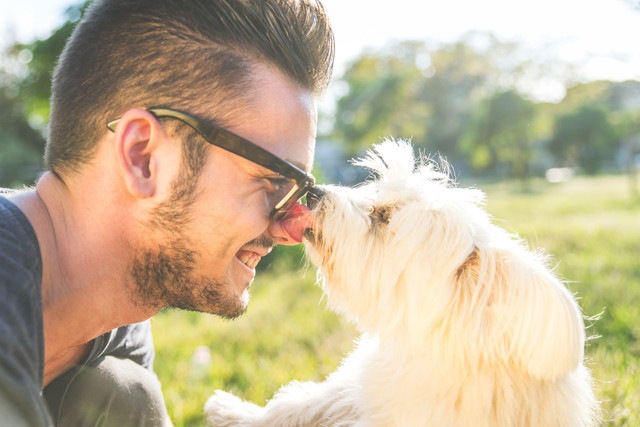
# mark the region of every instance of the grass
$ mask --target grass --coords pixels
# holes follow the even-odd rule
[[[244,398],[262,404],[283,384],[295,379],[320,381],[336,368],[339,361],[351,347],[351,343],[356,334],[354,328],[323,307],[320,290],[316,285],[313,271],[302,272],[277,275],[267,273],[258,278],[252,287],[252,300],[247,314],[236,321],[225,321],[210,315],[177,311],[164,312],[154,318],[152,322],[156,344],[156,370],[162,382],[168,409],[176,426],[203,426],[202,406],[215,389],[229,390]]]
[[[577,295],[586,316],[600,319],[588,322],[591,339],[587,346],[587,362],[596,380],[596,394],[602,402],[606,426],[639,426],[640,420],[640,203],[632,201],[624,176],[606,176],[594,178],[578,178],[558,186],[535,181],[525,193],[511,183],[481,186],[488,194],[487,209],[494,215],[496,223],[528,240],[533,248],[542,248],[553,257],[558,274],[566,280],[569,288]],[[230,390],[242,397],[262,404],[282,385],[293,379],[318,381],[334,370],[341,359],[351,348],[352,339],[357,335],[354,327],[326,309],[315,281],[313,268],[304,268],[300,260],[299,267],[285,273],[267,272],[259,276],[253,287],[250,309],[244,317],[233,322],[221,320],[213,316],[186,312],[168,311],[153,318],[157,353],[156,370],[163,384],[167,406],[176,426],[204,426],[202,406],[215,389]]]

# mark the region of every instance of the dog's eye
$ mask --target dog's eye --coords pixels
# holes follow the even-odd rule
[[[395,207],[388,205],[383,205],[381,206],[374,206],[369,215],[370,218],[373,224],[388,224],[391,218]]]

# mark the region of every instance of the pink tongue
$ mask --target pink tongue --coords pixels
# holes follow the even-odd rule
[[[311,226],[311,210],[306,206],[299,203],[290,208],[282,221],[282,226],[289,236],[297,243],[302,242],[304,231]]]

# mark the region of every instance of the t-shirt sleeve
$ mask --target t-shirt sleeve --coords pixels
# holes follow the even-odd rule
[[[91,365],[97,362],[103,357],[108,355],[120,358],[125,358],[130,359],[136,363],[152,371],[155,353],[151,329],[150,320],[123,326],[107,333],[96,339],[92,350],[85,363]]]
[[[18,220],[16,214],[3,203],[0,207],[0,416],[2,425],[21,426],[47,426],[52,425],[46,405],[41,395],[43,357],[42,314],[40,293],[41,273],[39,250],[34,236],[29,234]]]

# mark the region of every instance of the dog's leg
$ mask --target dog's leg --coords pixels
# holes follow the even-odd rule
[[[372,347],[378,344],[374,340],[361,341],[358,349],[345,359],[339,369],[321,383],[294,381],[281,388],[264,408],[245,401],[229,393],[218,391],[208,400],[205,406],[207,417],[212,426],[221,427],[265,427],[310,426],[319,427],[342,426],[357,426],[361,416],[361,386],[360,375],[363,360]]]
[[[218,391],[209,399],[205,406],[207,417],[212,426],[221,427],[266,427],[279,426],[283,427],[292,426],[351,426],[359,416],[348,396],[352,391],[347,389],[344,385],[329,381],[321,383],[295,381],[283,387],[265,407],[260,407],[252,403],[244,401],[229,393]]]
[[[208,400],[205,405],[205,412],[210,425],[217,427],[243,427],[258,426],[260,418],[265,409],[250,402],[244,401],[232,394],[219,390],[217,390]]]

